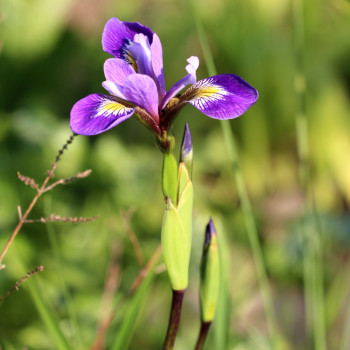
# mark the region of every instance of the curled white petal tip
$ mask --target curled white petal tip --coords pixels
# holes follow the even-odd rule
[[[188,61],[186,62],[190,63],[186,66],[186,70],[189,74],[194,75],[195,75],[197,68],[198,70],[199,64],[199,60],[197,56],[192,56],[186,60]]]

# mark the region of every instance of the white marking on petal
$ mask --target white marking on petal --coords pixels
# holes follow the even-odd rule
[[[207,78],[209,79],[204,79],[198,82],[193,88],[194,92],[191,96],[191,102],[196,108],[201,109],[205,109],[209,107],[211,103],[219,102],[225,100],[225,96],[229,95],[229,92],[224,89],[223,87],[213,83],[213,78]]]

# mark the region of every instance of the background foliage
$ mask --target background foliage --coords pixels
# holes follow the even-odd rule
[[[293,25],[292,0],[212,0],[194,1],[193,11],[186,1],[132,0],[127,1],[23,0],[1,0],[0,5],[0,141],[0,249],[4,246],[18,219],[16,205],[26,207],[33,196],[33,190],[17,180],[16,171],[39,180],[44,177],[61,146],[70,136],[69,115],[72,104],[92,92],[103,92],[103,63],[109,56],[101,50],[101,37],[105,21],[114,16],[122,20],[139,22],[148,26],[160,36],[163,45],[165,77],[168,88],[185,74],[185,59],[193,55],[199,56],[201,64],[197,74],[198,79],[208,76],[192,11],[202,20],[218,73],[237,73],[259,90],[259,102],[243,116],[230,122],[238,142],[240,162],[256,219],[284,346],[288,349],[311,349],[313,331],[305,315],[303,245],[298,228],[302,216],[308,232],[312,219],[304,214],[305,195],[300,186],[295,119],[298,103],[294,88],[296,65]],[[127,233],[130,227],[139,239],[144,256],[147,260],[159,243],[164,204],[162,198],[160,180],[162,157],[148,131],[132,119],[105,134],[93,137],[78,136],[59,164],[55,177],[70,177],[86,169],[92,169],[92,176],[46,193],[31,214],[31,219],[55,213],[64,216],[101,216],[96,222],[80,224],[57,223],[25,225],[3,261],[7,267],[0,271],[0,295],[4,294],[26,273],[42,263],[46,269],[0,303],[0,342],[5,349],[54,349],[58,346],[46,328],[48,322],[41,318],[33,298],[32,284],[48,306],[61,331],[74,349],[87,349],[95,340],[98,320],[105,317],[111,307],[100,307],[106,276],[111,263],[120,270],[120,283],[112,304],[125,295],[140,269]],[[304,54],[309,147],[310,189],[317,214],[322,254],[319,267],[322,271],[324,291],[325,329],[329,349],[348,348],[350,322],[350,262],[349,258],[350,232],[349,206],[350,202],[350,3],[344,0],[307,0],[304,5],[305,45]],[[207,349],[266,349],[267,328],[255,271],[220,124],[188,106],[175,122],[174,133],[180,140],[185,120],[189,123],[193,136],[195,160],[193,181],[195,188],[194,232],[190,287],[186,296],[177,347],[182,350],[194,343],[198,326],[198,269],[204,230],[209,215],[213,216],[219,232],[225,263],[225,284],[215,329],[211,334]],[[122,301],[120,310],[107,335],[107,345],[121,332],[123,319],[135,319],[133,310],[141,310],[129,348],[158,349],[166,330],[170,299],[170,291],[166,274],[158,269],[154,280],[132,306],[129,299]],[[121,211],[133,211],[130,220],[122,220]]]

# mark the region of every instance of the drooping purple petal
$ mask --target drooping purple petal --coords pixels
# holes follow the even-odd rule
[[[127,100],[143,108],[157,121],[159,121],[158,110],[158,93],[156,85],[153,79],[147,75],[137,74],[129,75],[125,82],[124,87],[124,94]]]
[[[258,98],[258,92],[240,77],[232,74],[221,74],[204,79],[199,81],[188,89],[183,95],[184,100],[190,103],[195,107],[208,116],[217,119],[231,119],[240,116],[256,102]]]
[[[153,36],[153,41],[151,45],[152,69],[153,68],[154,73],[157,80],[157,84],[159,93],[160,100],[165,96],[166,92],[164,74],[163,68],[163,64],[162,47],[159,37],[155,33]]]
[[[91,94],[77,102],[73,107],[71,111],[70,126],[73,132],[83,135],[95,135],[107,131],[132,116],[136,108],[125,107],[120,100],[112,96],[100,94]]]
[[[160,109],[163,109],[174,96],[185,87],[190,84],[195,84],[196,82],[196,69],[197,71],[199,65],[199,61],[198,57],[194,56],[192,56],[186,60],[189,64],[186,67],[188,74],[183,78],[173,85],[166,94],[162,101],[160,105]]]
[[[123,22],[116,18],[112,18],[106,23],[102,37],[102,42],[103,50],[118,58],[125,59],[124,55],[125,45],[133,41],[135,34],[140,33],[145,34],[148,38],[150,43],[152,42],[153,32],[147,27],[139,23],[129,22]]]

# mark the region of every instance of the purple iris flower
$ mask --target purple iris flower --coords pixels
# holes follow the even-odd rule
[[[221,74],[197,81],[196,76],[196,71],[199,65],[199,59],[194,56],[187,59],[188,64],[186,70],[188,74],[166,91],[163,69],[162,47],[159,37],[148,28],[138,23],[123,22],[116,18],[111,18],[105,26],[102,38],[102,49],[115,57],[106,60],[104,66],[104,72],[106,80],[101,84],[111,95],[101,94],[92,94],[78,101],[72,108],[70,125],[73,132],[84,135],[94,135],[107,131],[134,115],[156,135],[163,149],[168,147],[167,139],[174,119],[181,108],[189,103],[211,118],[220,119],[232,119],[242,114],[257,101],[258,93],[255,89],[238,76],[231,74]],[[191,85],[184,93],[179,94],[187,85]]]

